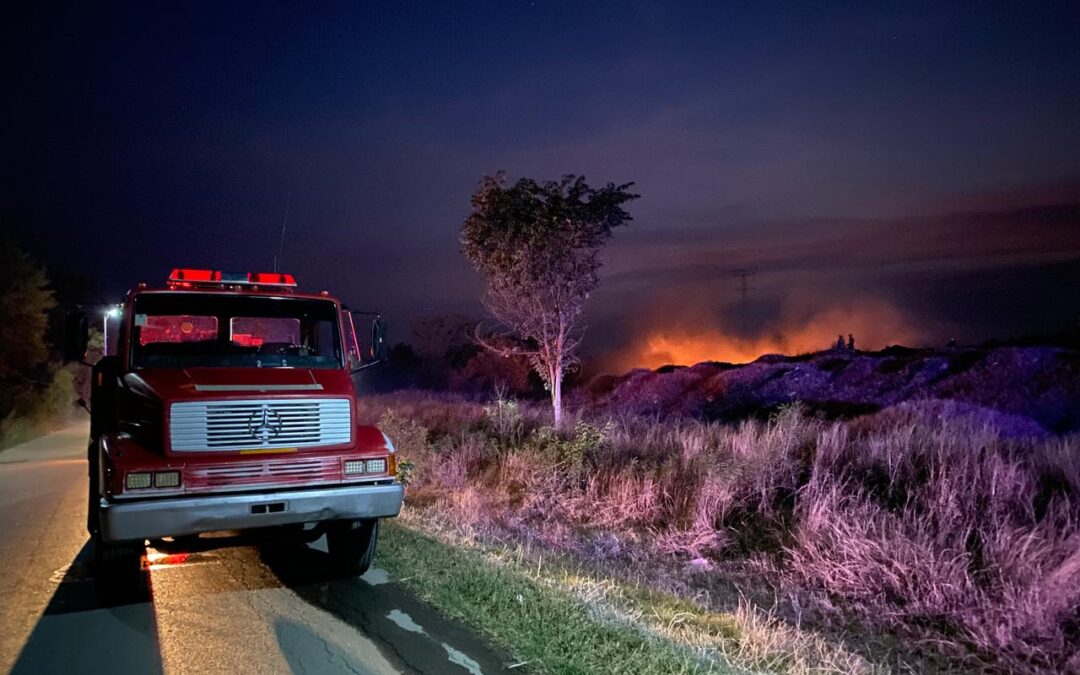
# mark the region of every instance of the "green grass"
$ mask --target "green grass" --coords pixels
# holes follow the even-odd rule
[[[384,521],[384,528],[376,563],[401,579],[406,586],[446,614],[474,626],[521,661],[525,661],[532,672],[565,673],[706,673],[738,671],[720,670],[690,650],[602,612],[573,593],[545,582],[513,564],[501,564],[472,551],[458,549],[396,523]]]

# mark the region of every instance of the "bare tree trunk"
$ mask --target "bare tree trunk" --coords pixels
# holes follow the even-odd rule
[[[562,424],[562,395],[561,388],[563,376],[561,368],[556,367],[551,380],[551,396],[553,408],[554,422],[554,427],[561,430]]]
[[[558,430],[562,428],[562,393],[561,389],[563,376],[563,368],[565,324],[560,312],[559,322],[554,344],[550,383],[552,399],[554,422],[554,427]]]

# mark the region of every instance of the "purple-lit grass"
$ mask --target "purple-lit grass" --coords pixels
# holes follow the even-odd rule
[[[925,407],[898,407],[848,423],[823,422],[787,408],[769,421],[727,426],[686,420],[598,419],[579,422],[560,436],[545,426],[543,412],[507,401],[482,405],[413,395],[370,400],[369,414],[378,416],[403,453],[418,465],[408,502],[431,518],[482,539],[526,542],[646,580],[688,596],[709,592],[707,603],[721,609],[728,600],[711,594],[729,572],[778,586],[789,600],[788,617],[811,616],[822,626],[843,626],[849,619],[933,646],[950,658],[987,668],[1056,671],[1080,668],[1076,631],[1080,616],[1080,452],[1075,437],[1009,440],[969,416],[951,418],[946,404],[925,415]]]

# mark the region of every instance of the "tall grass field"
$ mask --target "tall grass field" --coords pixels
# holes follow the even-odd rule
[[[1007,435],[969,415],[951,415],[949,401],[933,406],[902,404],[853,419],[832,421],[796,405],[782,407],[769,417],[734,423],[580,412],[559,432],[549,426],[545,409],[499,397],[487,402],[436,394],[408,392],[361,399],[362,414],[392,437],[404,462],[408,487],[404,523],[446,539],[486,548],[511,546],[606,579],[678,598],[699,613],[740,617],[733,639],[747,643],[726,654],[780,653],[767,669],[791,672],[941,670],[1000,672],[1080,672],[1080,439],[1075,435]],[[745,666],[759,668],[762,659],[745,657]],[[698,645],[699,655],[708,662],[709,645]]]

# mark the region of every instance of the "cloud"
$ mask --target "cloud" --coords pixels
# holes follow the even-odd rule
[[[1080,258],[1080,201],[1058,205],[1026,207],[999,211],[972,211],[917,218],[885,219],[822,219],[686,228],[653,232],[628,232],[612,255],[605,280],[606,284],[637,283],[644,279],[672,279],[730,275],[735,268],[753,268],[762,274],[801,271],[842,271],[898,269],[989,269],[1056,262]]]

